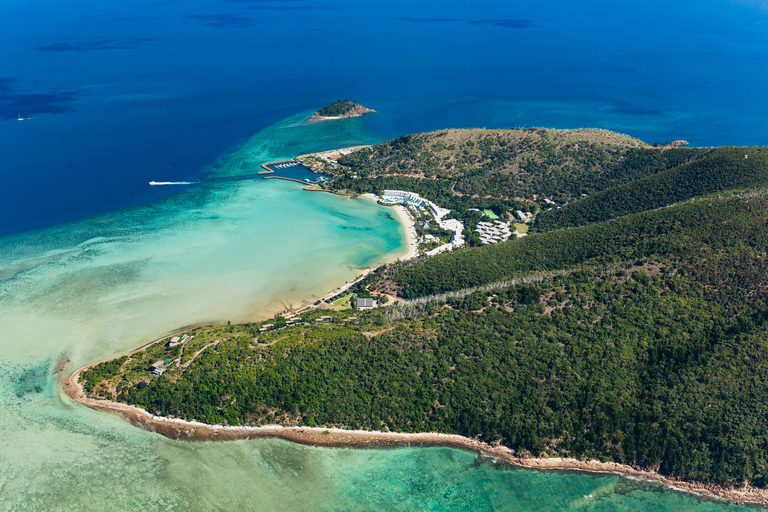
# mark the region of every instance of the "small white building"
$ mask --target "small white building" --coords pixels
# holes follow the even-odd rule
[[[153,363],[150,369],[154,375],[162,375],[166,369],[166,365],[165,361],[161,360],[157,361],[157,362]]]

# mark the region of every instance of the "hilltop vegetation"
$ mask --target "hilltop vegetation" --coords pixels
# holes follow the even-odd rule
[[[659,149],[607,132],[502,131],[466,130],[409,136],[346,156],[336,181],[367,188],[407,182],[466,207],[465,201],[487,201],[501,208],[533,200],[546,187],[560,187],[561,208],[539,214],[535,232],[522,239],[393,264],[373,272],[361,284],[367,292],[396,294],[412,300],[367,312],[333,312],[326,321],[317,321],[322,312],[303,313],[301,322],[276,319],[268,330],[261,324],[202,327],[182,350],[157,344],[137,354],[100,364],[83,373],[84,387],[91,394],[141,406],[154,413],[211,423],[331,426],[412,432],[436,431],[500,442],[523,454],[598,458],[654,469],[663,474],[726,485],[768,486],[768,204],[766,148]],[[157,360],[169,361],[163,376],[151,375],[149,366]]]
[[[544,196],[563,202],[573,197],[630,181],[682,163],[691,157],[682,151],[657,150],[637,140],[610,132],[597,130],[564,131],[540,129],[506,130],[449,130],[404,136],[343,157],[338,161],[344,168],[338,172],[339,187],[360,187],[366,191],[379,189],[378,184],[394,178],[407,178],[432,182],[448,181],[447,189],[455,192],[457,196],[534,201],[536,196]]]
[[[490,210],[505,220],[515,219],[517,210],[534,214],[577,203],[581,200],[634,183],[645,177],[656,184],[656,175],[699,161],[716,160],[711,149],[654,148],[636,139],[603,130],[569,130],[523,129],[514,130],[454,129],[405,136],[345,155],[337,161],[339,166],[327,170],[336,178],[325,186],[331,189],[348,192],[381,194],[385,189],[403,189],[413,191],[454,212],[450,215],[463,221],[467,229],[469,246],[480,246],[480,238],[472,235],[480,218],[474,210]],[[599,215],[589,208],[588,215],[574,214],[574,219],[552,215],[533,230],[544,230],[587,222]],[[695,196],[682,190],[680,194],[686,198]],[[600,210],[607,218],[612,218],[606,210]],[[727,160],[736,154],[722,156]],[[641,205],[635,212],[645,210]]]
[[[537,214],[531,230],[539,232],[600,222],[669,205],[715,192],[768,185],[768,148],[656,148],[632,138],[604,130],[556,130],[538,129],[504,130],[464,129],[409,135],[348,154],[338,160],[339,166],[329,171],[336,177],[327,187],[348,192],[381,194],[385,189],[401,189],[413,191],[453,211],[451,215],[465,222],[470,247],[481,244],[474,231],[481,217],[475,210],[491,210],[503,220],[516,219],[516,210]]]
[[[363,106],[355,103],[347,99],[340,99],[321,108],[313,114],[313,116],[324,117],[354,117],[359,116],[365,113],[374,112],[374,111]]]

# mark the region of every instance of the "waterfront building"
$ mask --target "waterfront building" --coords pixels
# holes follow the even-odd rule
[[[405,204],[419,207],[424,204],[424,199],[420,197],[417,193],[399,190],[384,190],[381,200],[382,203],[387,204]]]

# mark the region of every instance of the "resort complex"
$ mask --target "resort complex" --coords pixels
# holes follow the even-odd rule
[[[459,220],[445,218],[452,210],[443,208],[413,192],[398,190],[384,190],[382,197],[378,200],[379,204],[390,206],[401,205],[411,208],[406,210],[412,222],[417,222],[423,228],[428,229],[433,220],[440,229],[452,232],[449,242],[423,253],[430,256],[444,252],[464,245],[465,241],[461,235],[465,225]],[[433,241],[437,239],[432,235],[424,235],[422,241]],[[432,237],[426,240],[427,236]]]

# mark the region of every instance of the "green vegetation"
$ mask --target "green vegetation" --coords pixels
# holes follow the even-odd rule
[[[537,219],[537,226],[541,231],[583,225],[589,223],[600,222],[630,214],[670,205],[677,202],[723,190],[750,188],[768,185],[768,148],[742,148],[729,147],[706,150],[698,153],[694,159],[682,165],[596,193],[559,209],[540,214]]]
[[[337,308],[346,309],[350,307],[350,302],[352,295],[351,293],[345,293],[344,295],[335,301],[331,305],[332,307]]]
[[[657,259],[638,261],[616,270],[581,269],[532,284],[522,284],[430,302],[421,312],[396,321],[387,309],[356,313],[356,319],[337,313],[331,322],[288,327],[263,334],[255,343],[246,325],[216,334],[221,341],[205,350],[187,370],[169,369],[164,376],[130,382],[116,376],[117,399],[163,414],[213,423],[246,424],[280,423],[416,431],[440,431],[501,442],[519,451],[590,457],[655,467],[666,474],[725,484],[764,481],[768,432],[764,429],[768,407],[768,317],[766,310],[768,266],[764,252],[745,248],[674,263]]]
[[[443,207],[453,210],[452,216],[463,221],[470,228],[476,225],[473,209],[487,210],[507,221],[508,213],[520,210],[534,213],[549,207],[544,198],[563,204],[679,166],[711,151],[706,149],[656,149],[635,139],[603,130],[575,130],[565,131],[541,129],[503,130],[468,129],[464,130],[448,130],[403,136],[344,156],[338,160],[340,167],[328,170],[335,178],[327,187],[348,192],[381,194],[386,189],[401,189],[413,191]],[[470,236],[468,241],[471,246],[481,245],[479,238]]]
[[[538,200],[543,190],[563,207],[538,215],[537,232],[505,243],[465,249],[379,268],[354,288],[361,296],[385,293],[411,299],[369,311],[312,311],[303,314],[300,322],[279,317],[261,324],[201,327],[182,348],[158,343],[134,354],[94,366],[81,375],[88,393],[137,405],[155,413],[211,423],[296,425],[453,433],[501,443],[522,453],[595,458],[656,469],[663,474],[725,485],[768,485],[768,201],[765,148],[655,149],[609,132],[577,132],[454,130],[405,137],[344,157],[346,168],[339,177],[348,189],[401,184],[459,212],[474,223],[483,215],[468,208],[487,208],[502,216],[513,203],[545,208]],[[170,361],[163,376],[151,375],[149,366],[157,360]]]
[[[514,130],[449,130],[404,136],[343,157],[338,162],[344,167],[337,172],[340,186],[350,189],[359,188],[375,192],[381,183],[389,183],[396,178],[410,178],[427,182],[422,185],[425,196],[440,204],[438,196],[429,196],[428,189],[437,194],[448,190],[451,197],[491,198],[497,200],[496,206],[517,198],[524,205],[543,195],[559,202],[631,181],[683,163],[697,150],[664,150],[654,149],[636,140],[609,132],[592,130],[561,131],[538,129]],[[490,208],[500,213],[491,202],[486,206],[481,203],[476,208]],[[463,202],[459,199],[452,207],[456,207]]]
[[[686,203],[669,208],[631,215],[603,223],[529,236],[510,242],[452,252],[438,258],[415,260],[391,266],[385,273],[401,291],[402,297],[411,298],[468,288],[523,275],[530,272],[556,271],[577,266],[604,266],[621,264],[626,261],[655,256],[678,259],[691,257],[699,251],[721,251],[733,246],[768,247],[768,233],[764,224],[767,212],[764,200],[733,197],[713,198]]]
[[[87,393],[92,393],[97,386],[104,381],[112,378],[117,374],[128,358],[126,355],[117,359],[100,363],[83,372],[82,377],[84,381],[83,389]]]
[[[340,99],[319,109],[315,114],[316,115],[324,117],[342,117],[347,116],[350,114],[367,112],[368,109],[347,99]]]

